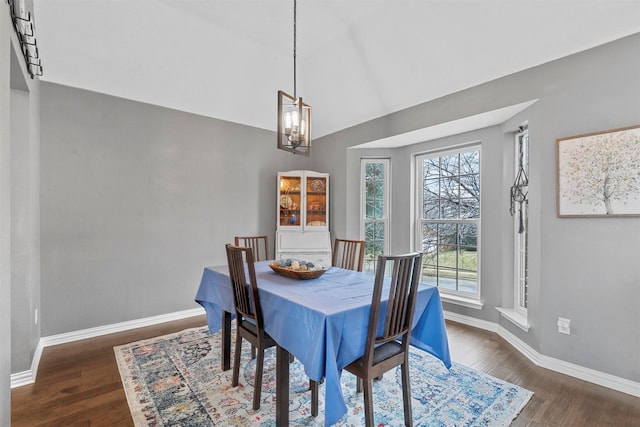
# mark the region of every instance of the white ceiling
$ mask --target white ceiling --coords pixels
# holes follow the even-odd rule
[[[297,92],[313,109],[312,137],[317,138],[360,123],[638,32],[640,32],[640,0],[299,0],[297,8]],[[71,86],[275,131],[277,89],[293,94],[293,0],[34,0],[36,35],[44,72],[41,80]]]

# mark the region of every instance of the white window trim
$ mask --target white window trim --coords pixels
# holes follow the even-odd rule
[[[441,299],[444,302],[479,310],[482,310],[484,306],[484,302],[478,298],[463,296],[458,293],[455,293],[451,291],[447,292],[443,290],[439,290]]]
[[[480,188],[482,188],[482,146],[481,141],[474,141],[472,142],[450,146],[445,148],[427,151],[414,154],[413,166],[414,164],[413,183],[415,185],[414,210],[414,222],[415,226],[414,235],[414,248],[421,248],[421,228],[422,220],[419,207],[422,206],[422,186],[417,184],[418,180],[418,175],[421,170],[419,163],[421,158],[426,157],[444,156],[464,151],[477,149],[480,153]],[[481,218],[477,219],[477,251],[478,255],[477,278],[477,293],[476,295],[438,287],[442,301],[475,309],[482,309],[484,305],[482,300],[481,281]],[[480,211],[482,211],[482,195],[480,198]]]
[[[388,254],[390,250],[390,218],[391,194],[390,190],[391,186],[391,162],[389,157],[366,157],[361,159],[360,166],[360,239],[365,241],[365,230],[366,214],[365,183],[366,176],[365,171],[365,165],[369,163],[383,163],[385,168],[384,185],[384,198],[383,219],[378,221],[384,223],[384,253]]]
[[[496,307],[502,316],[527,333],[531,327],[528,318],[528,311],[526,307],[520,305],[520,298],[522,290],[520,284],[521,265],[520,258],[520,254],[521,238],[518,232],[519,224],[519,216],[517,211],[513,218],[513,297],[513,305],[511,308],[507,307]],[[515,179],[519,162],[518,141],[519,136],[525,133],[529,134],[526,128],[514,134],[514,159],[513,178]]]
[[[517,211],[513,218],[514,230],[514,305],[513,305],[515,312],[526,320],[528,316],[527,308],[520,304],[521,296],[524,291],[521,286],[521,279],[522,267],[520,253],[520,248],[522,245],[522,239],[525,239],[524,244],[528,246],[528,229],[526,236],[523,236],[518,233],[519,221],[519,216]],[[527,163],[528,161],[528,128],[526,128],[516,133],[514,139],[515,143],[514,164],[514,180],[517,173],[519,159],[518,140],[521,135],[526,135],[527,139]],[[528,163],[525,170],[529,171]]]
[[[527,318],[528,314],[527,308],[521,305],[520,304],[520,298],[523,291],[520,282],[521,262],[520,253],[521,237],[519,237],[518,228],[519,224],[518,223],[517,214],[514,217],[514,286],[514,296],[513,309],[517,314],[525,319]],[[528,242],[524,243],[528,245]]]
[[[523,316],[514,309],[500,307],[496,307],[496,310],[499,311],[502,316],[527,333],[530,329],[530,325],[526,316]]]

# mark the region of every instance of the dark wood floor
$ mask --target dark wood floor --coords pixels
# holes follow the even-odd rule
[[[114,355],[114,346],[207,324],[205,317],[202,316],[45,348],[41,359],[36,383],[12,390],[12,427],[29,426],[133,426]],[[455,323],[447,322],[452,360],[531,390],[536,394],[514,422],[515,426],[640,426],[640,398],[631,396],[537,367],[495,334]]]

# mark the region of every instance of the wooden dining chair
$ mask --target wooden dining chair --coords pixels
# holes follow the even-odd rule
[[[269,260],[268,239],[267,234],[262,236],[246,236],[248,237],[235,236],[234,240],[235,246],[244,247],[250,247],[253,251],[254,261],[262,261]]]
[[[262,236],[235,236],[234,239],[235,246],[242,247],[250,247],[253,251],[254,261],[262,261],[269,260],[268,239],[267,234]],[[256,357],[256,348],[252,345],[251,349],[251,353],[252,359]]]
[[[254,264],[253,248],[249,247],[241,247],[227,244],[226,249],[230,279],[232,287],[236,319],[236,338],[232,379],[232,386],[237,386],[239,382],[239,374],[242,339],[246,339],[256,349],[257,353],[253,400],[253,409],[258,410],[260,406],[265,349],[278,345],[271,336],[265,332]],[[317,417],[318,409],[318,384],[314,381],[310,381],[310,389],[312,393],[312,415]],[[247,267],[245,274],[245,263]]]
[[[364,256],[365,244],[365,240],[349,240],[336,238],[334,241],[334,246],[332,256],[332,266],[358,271],[362,271]]]
[[[402,388],[405,426],[412,426],[411,402],[408,361],[410,336],[418,285],[421,280],[422,253],[412,253],[407,255],[389,256],[380,255],[378,258],[364,355],[344,368],[358,377],[357,392],[361,391],[364,384],[365,425],[369,427],[373,426],[372,379],[380,377],[384,372],[401,365]],[[386,305],[381,303],[383,298],[383,286],[389,282],[388,300]],[[381,307],[384,311],[384,328],[378,332],[378,322],[381,315]],[[391,269],[390,282],[384,280],[387,267]]]

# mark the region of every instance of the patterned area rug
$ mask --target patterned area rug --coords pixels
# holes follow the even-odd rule
[[[116,357],[132,415],[136,426],[275,426],[275,349],[266,350],[261,408],[257,411],[252,410],[252,398],[255,361],[250,359],[249,346],[243,348],[239,387],[231,387],[231,370],[222,373],[220,366],[220,333],[211,334],[203,327],[115,347]],[[451,370],[447,370],[440,361],[425,352],[412,348],[410,366],[413,417],[415,426],[508,426],[530,399],[533,393],[517,386],[481,373],[454,362]],[[382,380],[374,382],[374,401],[375,421],[377,426],[403,426],[400,369],[385,374]],[[315,418],[310,415],[310,396],[308,380],[300,363],[296,361],[290,365],[291,378],[290,393],[290,424],[298,426],[323,426],[324,386],[320,385],[319,415]],[[364,426],[363,393],[356,394],[355,377],[345,371],[342,376],[342,387],[348,411],[336,426]]]

